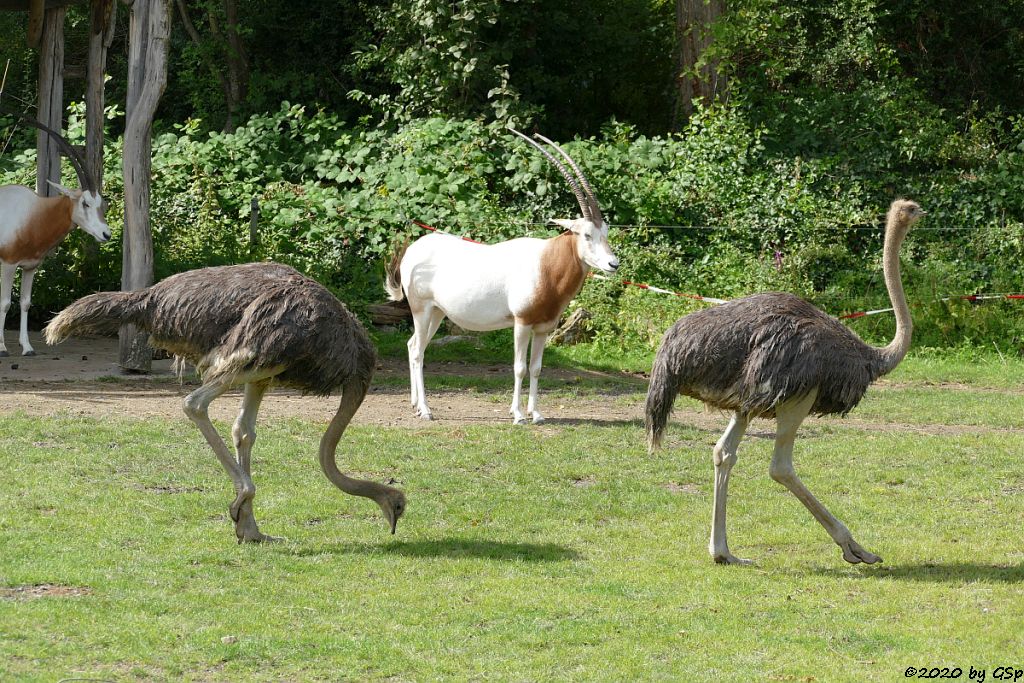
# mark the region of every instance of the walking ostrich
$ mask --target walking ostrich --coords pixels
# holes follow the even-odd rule
[[[362,325],[327,289],[289,267],[271,262],[200,269],[178,274],[142,291],[97,293],[75,301],[50,322],[45,331],[47,343],[55,344],[74,334],[110,332],[129,322],[150,332],[152,344],[194,364],[204,382],[184,399],[184,412],[196,424],[234,483],[236,496],[229,509],[239,543],[280,540],[259,532],[252,506],[255,490],[250,471],[250,456],[256,437],[255,424],[262,397],[274,382],[323,397],[340,388],[342,392],[340,406],[320,442],[319,462],[327,478],[345,493],[373,499],[380,507],[393,533],[406,505],[402,491],[374,482],[351,478],[340,472],[335,459],[338,442],[366,394],[375,368],[376,353]],[[207,409],[212,401],[235,386],[245,386],[241,410],[232,430],[237,461],[210,421]]]
[[[650,451],[659,447],[676,396],[681,393],[733,413],[728,427],[713,449],[715,473],[712,529],[709,550],[716,563],[749,564],[730,553],[726,536],[726,504],[729,474],[736,461],[738,446],[751,417],[775,417],[777,424],[775,447],[769,470],[770,477],[787,487],[801,501],[841,548],[846,562],[880,563],[881,558],[858,545],[847,528],[820,503],[798,478],[791,461],[796,432],[808,413],[845,415],[855,407],[873,381],[897,367],[910,346],[912,325],[900,277],[898,257],[900,246],[909,229],[925,212],[913,201],[895,200],[887,215],[883,256],[884,280],[895,311],[896,331],[893,341],[882,349],[869,346],[837,320],[792,294],[777,292],[757,294],[685,316],[666,332],[653,367],[644,413]]]

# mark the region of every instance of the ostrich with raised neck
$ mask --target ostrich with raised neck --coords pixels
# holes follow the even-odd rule
[[[899,249],[909,229],[925,212],[913,201],[896,199],[888,210],[883,255],[884,278],[896,317],[896,334],[889,345],[879,348],[868,345],[838,321],[793,294],[774,292],[752,295],[685,316],[666,332],[653,367],[644,413],[650,451],[659,447],[677,394],[684,394],[733,413],[728,427],[713,449],[715,476],[710,552],[716,563],[748,564],[730,553],[726,535],[726,505],[729,475],[737,459],[738,447],[750,419],[757,417],[777,419],[775,447],[769,470],[770,476],[792,492],[839,545],[847,562],[874,564],[882,559],[857,544],[847,527],[822,505],[798,478],[791,461],[796,432],[807,415],[846,414],[858,404],[870,384],[899,365],[910,345],[912,325],[899,271]]]
[[[45,330],[46,343],[55,344],[72,335],[113,332],[130,322],[150,333],[152,344],[194,364],[204,382],[184,399],[184,412],[196,424],[234,484],[236,496],[229,509],[239,543],[279,540],[260,532],[252,510],[255,489],[250,470],[251,453],[256,437],[256,417],[263,397],[273,383],[324,396],[341,389],[340,405],[319,444],[319,462],[327,478],[344,493],[373,499],[381,509],[393,533],[406,505],[403,492],[387,485],[348,477],[337,468],[336,449],[347,425],[365,398],[375,368],[376,352],[360,322],[325,287],[289,267],[271,262],[199,269],[174,275],[142,291],[96,293],[74,302],[53,319]],[[208,417],[208,408],[213,400],[238,385],[244,387],[242,406],[232,432],[237,458],[233,456]]]

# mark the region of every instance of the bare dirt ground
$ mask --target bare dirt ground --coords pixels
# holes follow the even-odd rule
[[[30,338],[38,355],[29,358],[14,354],[21,350],[15,342],[8,347],[13,355],[0,360],[0,409],[42,416],[62,414],[137,417],[182,417],[181,400],[198,385],[193,375],[180,380],[172,371],[170,360],[154,361],[152,375],[125,375],[117,364],[117,339],[98,337],[72,339],[50,348],[34,332]],[[511,365],[473,365],[454,363],[427,363],[426,371],[430,405],[437,423],[499,423],[508,419],[508,403],[511,397]],[[381,360],[369,395],[352,423],[393,426],[422,427],[425,423],[414,415],[409,404],[407,386],[381,385],[382,378],[407,378],[408,370],[405,361]],[[642,418],[641,405],[624,405],[615,396],[573,397],[571,404],[554,396],[544,401],[542,380],[541,408],[549,422],[626,421]],[[328,421],[337,409],[337,398],[312,397],[282,388],[268,393],[261,409],[261,418],[286,416]],[[508,377],[508,389],[498,392],[429,390],[430,374],[460,375],[478,377]],[[234,390],[211,405],[211,417],[229,421],[237,414],[241,392]],[[612,375],[583,370],[545,369],[543,378],[569,380]],[[627,375],[613,376],[636,383],[638,392],[646,391],[645,383]]]
[[[181,400],[199,384],[193,375],[180,380],[172,371],[170,360],[155,361],[152,375],[124,375],[117,364],[117,339],[97,337],[68,340],[56,347],[47,347],[35,332],[30,337],[38,355],[30,358],[14,355],[0,359],[0,412],[18,411],[35,416],[76,415],[96,417],[115,416],[135,418],[158,417],[182,420]],[[576,369],[546,368],[542,374],[540,403],[548,425],[641,423],[643,416],[643,398],[647,382],[633,375]],[[501,424],[510,422],[508,407],[511,396],[511,365],[479,365],[450,362],[430,362],[428,357],[426,372],[428,397],[437,425]],[[408,398],[406,361],[385,358],[377,368],[374,384],[352,424],[421,428],[428,423],[414,416]],[[267,395],[260,412],[260,418],[293,417],[326,422],[334,415],[339,399],[308,396],[278,388]],[[845,427],[868,431],[909,432],[930,435],[949,435],[1009,431],[990,427],[936,424],[909,424],[861,420],[855,416],[844,418],[808,418],[805,429]],[[508,386],[494,391],[471,390],[445,391],[430,388],[432,375],[505,378]],[[727,424],[727,416],[720,411],[676,408],[674,419],[715,435]],[[571,382],[583,379],[609,379],[609,392],[567,397],[564,392],[545,391],[545,381],[559,380]],[[211,418],[226,421],[234,420],[240,404],[240,390],[230,392],[211,405]],[[772,438],[774,424],[757,420],[746,435],[757,438]],[[9,350],[16,354],[21,350],[9,333]],[[889,389],[899,389],[901,384],[882,382]]]

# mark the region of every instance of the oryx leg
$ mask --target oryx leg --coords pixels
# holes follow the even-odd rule
[[[776,411],[777,421],[776,445],[769,471],[771,477],[791,491],[825,529],[842,550],[844,559],[853,564],[862,562],[870,564],[880,562],[881,558],[864,549],[856,543],[847,527],[827,510],[804,485],[795,472],[792,462],[793,446],[797,430],[813,405],[817,392],[813,392],[808,396],[798,401],[780,405]]]
[[[516,321],[514,327],[514,389],[510,412],[514,419],[515,424],[525,423],[525,419],[521,410],[521,389],[522,381],[527,371],[527,353],[532,331],[532,327]]]
[[[0,264],[0,358],[9,355],[5,345],[4,336],[4,331],[6,316],[11,304],[11,296],[15,274],[17,266],[4,262]]]
[[[231,478],[236,492],[236,497],[229,508],[230,517],[235,524],[235,531],[239,542],[261,542],[275,539],[260,533],[253,518],[243,518],[241,511],[244,504],[249,503],[251,517],[251,503],[256,489],[249,475],[230,452],[224,441],[211,423],[208,414],[209,405],[218,397],[237,384],[264,381],[278,373],[279,368],[252,373],[231,379],[227,378],[212,378],[186,397],[183,404],[184,413],[196,424],[223,467]]]
[[[535,332],[531,341],[530,363],[529,367],[530,383],[527,411],[531,416],[534,424],[544,423],[544,419],[537,409],[538,382],[542,366],[542,359],[548,333]]]
[[[410,374],[410,396],[412,405],[416,408],[417,415],[425,419],[432,419],[432,414],[426,402],[423,369],[425,349],[430,340],[436,332],[444,316],[444,312],[432,305],[428,305],[418,312],[413,312],[414,332],[408,343]]]
[[[32,285],[35,272],[35,268],[26,270],[23,266],[20,288],[20,307],[21,311],[19,340],[23,356],[34,356],[35,352],[29,341],[28,328],[28,321],[31,298]]]
[[[243,473],[251,479],[251,454],[256,438],[256,418],[263,398],[270,385],[269,378],[259,381],[247,383],[244,388],[242,407],[232,429],[232,435],[237,457],[237,461]],[[242,503],[239,509],[239,518],[236,523],[236,527],[241,527],[242,531],[240,538],[258,538],[262,540],[281,540],[260,533],[254,517],[252,502],[251,498]]]
[[[721,564],[751,564],[750,560],[740,559],[732,555],[728,548],[726,526],[726,514],[729,476],[732,468],[738,458],[737,452],[748,422],[747,417],[735,411],[726,430],[713,449],[714,473],[715,471],[712,528],[709,549],[714,561]]]

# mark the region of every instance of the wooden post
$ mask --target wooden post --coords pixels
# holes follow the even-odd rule
[[[29,16],[26,40],[28,47],[33,48],[39,48],[42,36],[45,10],[45,0],[30,0],[29,7]]]
[[[43,20],[42,38],[39,59],[38,94],[38,107],[37,120],[56,131],[63,131],[64,20],[67,9],[62,6],[46,10]],[[56,142],[46,133],[41,130],[37,132],[37,193],[44,197],[57,194],[47,181],[59,182],[61,178],[61,155]]]
[[[153,252],[151,227],[149,219],[152,145],[151,138],[153,117],[167,81],[167,51],[170,33],[170,0],[135,0],[132,4],[129,38],[129,75],[123,155],[125,218],[123,248],[122,290],[129,291],[145,288],[153,283]],[[128,372],[147,372],[151,369],[152,351],[148,344],[148,335],[127,324],[120,331],[120,365]]]
[[[90,176],[98,191],[102,192],[103,174],[104,108],[104,79],[107,51],[113,36],[114,10],[116,4],[111,0],[91,0],[89,47],[87,70],[86,114],[86,151],[85,155],[86,171]]]

